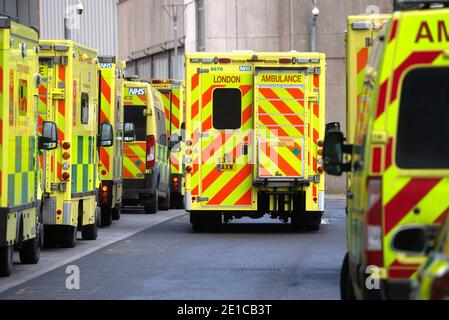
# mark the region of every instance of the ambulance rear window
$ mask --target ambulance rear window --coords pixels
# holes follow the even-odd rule
[[[233,89],[231,88],[223,89],[220,88],[213,91],[213,128],[220,130],[224,130],[228,129],[233,130],[239,129],[241,127],[242,99],[242,95],[240,89]]]
[[[416,69],[408,73],[403,82],[400,105],[397,139],[396,160],[398,167],[406,169],[449,169],[449,143],[447,142],[449,135],[449,68],[422,68]]]
[[[124,108],[124,122],[127,123],[134,123],[135,127],[136,135],[136,141],[146,141],[146,117],[143,116],[144,109],[147,107],[143,106],[128,106]]]

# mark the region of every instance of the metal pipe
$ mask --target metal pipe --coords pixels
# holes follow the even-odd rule
[[[69,1],[67,0],[66,1],[65,13],[64,18],[64,39],[66,40],[70,40],[71,36],[69,26],[68,28],[69,20],[68,13],[69,5]]]
[[[319,10],[317,6],[317,0],[312,0],[313,4],[312,14],[313,18],[312,17],[311,34],[311,52],[316,52],[317,50],[317,19],[319,14]]]

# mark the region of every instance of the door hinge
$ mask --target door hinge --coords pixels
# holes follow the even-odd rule
[[[209,73],[209,69],[204,69],[198,68],[197,71],[198,74],[207,73]]]
[[[60,100],[65,99],[65,89],[63,88],[52,88],[51,95],[52,95],[52,99],[56,100]]]

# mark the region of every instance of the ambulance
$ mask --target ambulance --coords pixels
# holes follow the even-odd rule
[[[167,131],[170,138],[170,156],[171,182],[170,186],[171,190],[171,208],[176,209],[183,209],[183,193],[184,177],[183,168],[184,170],[182,155],[184,144],[182,141],[185,133],[185,125],[184,121],[185,115],[185,101],[184,97],[185,93],[185,86],[184,81],[176,80],[150,80],[151,85],[158,90],[161,94],[165,114]]]
[[[325,82],[326,64],[325,55],[320,53],[300,53],[295,51],[279,53],[234,52],[230,53],[194,53],[186,56],[186,125],[185,174],[186,184],[185,207],[190,213],[190,220],[194,229],[201,230],[218,226],[235,218],[249,217],[257,219],[267,214],[286,223],[290,220],[294,227],[318,231],[324,211],[325,180],[321,157],[325,125]]]
[[[50,149],[56,146],[55,141],[56,128],[54,123],[48,123],[42,124],[45,137],[37,137],[37,87],[39,83],[38,66],[38,34],[35,30],[16,23],[6,16],[0,16],[0,191],[0,277],[9,276],[12,270],[14,246],[19,250],[20,260],[23,264],[36,264],[39,260],[43,234],[42,220],[40,214],[41,198],[42,194],[40,188],[39,179],[38,149]]]
[[[104,123],[112,124],[114,143],[113,148],[105,147],[100,147],[100,175],[101,179],[100,196],[98,202],[101,209],[101,226],[110,226],[113,220],[120,220],[123,186],[123,152],[124,106],[123,93],[125,62],[120,61],[115,57],[108,57],[104,56],[99,58],[99,96],[98,100],[99,104],[99,115],[98,113],[99,127]]]
[[[341,294],[343,299],[409,299],[411,281],[421,264],[404,262],[392,247],[392,240],[395,234],[408,224],[438,225],[443,221],[449,211],[449,150],[445,138],[449,133],[446,121],[449,117],[447,94],[449,87],[449,26],[445,18],[449,15],[448,1],[420,1],[404,0],[396,3],[405,10],[395,12],[373,46],[365,72],[353,143],[344,143],[344,134],[338,130],[339,124],[328,124],[324,148],[324,166],[328,174],[340,175],[344,172],[351,172],[348,207],[347,226],[348,251],[343,263],[341,275]],[[349,160],[344,160],[344,154],[349,155]]]
[[[170,158],[164,108],[162,101],[161,94],[148,83],[139,81],[124,81],[124,115],[125,127],[124,132],[123,197],[124,206],[142,206],[146,214],[155,214],[160,210],[170,210]]]
[[[101,217],[100,210],[97,206],[98,191],[100,182],[99,167],[99,147],[107,147],[113,145],[112,128],[111,124],[105,123],[98,125],[98,93],[97,50],[68,40],[40,40],[39,71],[42,81],[39,91],[39,115],[43,121],[54,121],[58,128],[58,149],[43,153],[43,206],[42,215],[45,233],[44,246],[75,247],[77,239],[77,230],[81,231],[83,240],[96,240]]]

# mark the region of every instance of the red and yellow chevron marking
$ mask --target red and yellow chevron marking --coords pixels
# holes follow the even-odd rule
[[[199,145],[200,141],[200,116],[199,111],[200,95],[199,74],[195,73],[190,79],[191,85],[191,101],[195,101],[194,102],[191,107],[191,123],[192,137],[191,137],[193,149],[202,147]],[[199,194],[200,175],[199,166],[200,157],[197,155],[193,158],[193,162],[190,182],[191,192],[191,196],[198,196]]]
[[[252,206],[252,183],[253,165],[248,163],[248,155],[242,154],[243,144],[252,145],[252,133],[245,133],[253,127],[252,119],[253,109],[252,85],[242,85],[238,87],[242,93],[242,125],[239,131],[245,134],[237,134],[233,131],[226,133],[213,130],[212,125],[212,93],[215,88],[224,87],[220,85],[211,85],[203,91],[201,106],[202,104],[201,117],[206,120],[201,122],[202,132],[209,132],[209,138],[203,137],[201,143],[202,147],[201,160],[201,195],[208,198],[207,206]],[[219,160],[226,154],[236,160],[235,170],[219,170],[218,167]]]
[[[140,179],[144,177],[145,169],[145,164],[146,146],[145,142],[134,142],[130,143],[124,144],[123,149],[124,154],[123,161],[123,175],[124,179]]]
[[[385,143],[373,144],[370,154],[370,174],[382,176],[382,202],[383,212],[382,223],[384,236],[383,241],[383,254],[384,266],[388,271],[388,278],[408,278],[413,277],[420,265],[412,264],[403,264],[398,261],[397,254],[391,250],[392,238],[400,227],[409,224],[438,224],[446,217],[449,211],[449,203],[447,196],[449,189],[449,177],[442,175],[411,172],[398,168],[394,162],[396,147],[397,124],[399,113],[400,86],[406,73],[413,68],[424,66],[447,66],[448,62],[443,57],[441,48],[436,44],[421,47],[417,45],[403,46],[398,47],[398,39],[401,38],[401,43],[415,43],[416,35],[413,30],[418,30],[419,19],[410,18],[406,19],[394,19],[390,24],[387,44],[383,52],[384,60],[378,71],[379,77],[379,87],[377,98],[372,102],[375,106],[375,118],[371,130],[388,133]],[[364,127],[360,131],[366,133],[368,120],[363,118]],[[364,93],[369,96],[371,92]]]
[[[101,97],[100,95],[101,102],[100,119],[100,123],[110,123],[109,115],[111,114],[112,110],[111,102],[112,98],[112,94],[110,80],[106,78],[101,73],[100,84],[100,89]],[[114,148],[108,148],[100,147],[101,178],[105,180],[113,180],[111,167],[110,165],[113,154]]]

